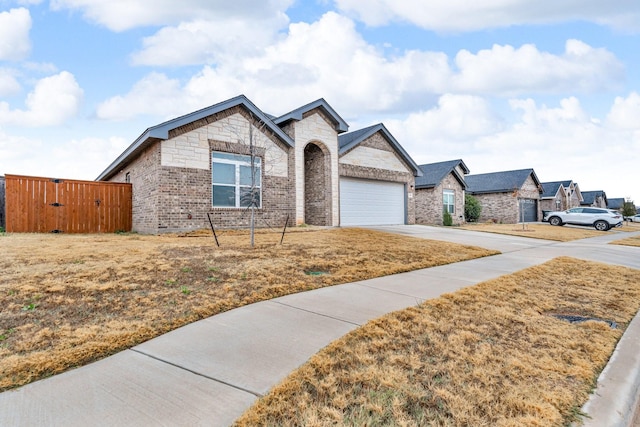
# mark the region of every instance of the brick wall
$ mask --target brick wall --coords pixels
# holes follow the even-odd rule
[[[328,226],[332,224],[331,217],[332,212],[331,205],[331,200],[330,163],[328,162],[324,152],[317,144],[309,143],[305,148],[304,152],[305,172],[305,222],[310,225]]]
[[[147,149],[110,180],[124,183],[128,177],[133,186],[133,231],[154,234],[164,232],[184,231],[209,227],[207,213],[211,213],[215,228],[233,228],[249,226],[251,213],[246,209],[224,208],[212,208],[211,150],[248,154],[249,120],[253,120],[243,109],[234,108],[225,113],[208,117],[169,132],[172,139],[158,142]],[[294,178],[294,150],[283,146],[273,135],[256,133],[254,140],[257,146],[256,151],[262,162],[262,207],[255,210],[256,227],[274,226],[278,228],[283,227],[288,214],[292,225],[295,217]],[[251,122],[257,133],[257,122]]]
[[[424,224],[443,225],[443,190],[454,190],[455,204],[455,211],[452,215],[454,224],[460,224],[464,223],[464,190],[456,178],[452,174],[448,174],[439,185],[430,189],[417,189],[415,192],[415,222],[419,224]]]
[[[159,186],[160,182],[160,142],[154,144],[145,150],[132,162],[110,180],[113,182],[127,182],[127,176],[129,177],[129,181],[132,185],[132,231],[142,233],[158,233],[159,219],[158,215],[159,207],[158,203],[160,190]]]
[[[482,206],[482,211],[478,222],[485,222],[489,221],[501,223],[507,223],[514,224],[520,222],[520,217],[518,198],[523,198],[539,200],[540,194],[536,185],[530,176],[518,191],[502,193],[480,194],[474,194]],[[541,204],[537,203],[538,218],[541,218]]]

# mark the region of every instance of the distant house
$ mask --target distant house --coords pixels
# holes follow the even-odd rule
[[[469,174],[469,170],[463,161],[461,159],[421,165],[419,167],[422,172],[422,176],[415,179],[415,211],[416,223],[443,225],[443,214],[445,210],[451,214],[454,224],[460,224],[464,222],[465,191],[467,187],[464,176]]]
[[[621,212],[622,212],[625,203],[625,199],[623,198],[609,198],[607,201],[607,208]]]
[[[582,195],[578,185],[569,179],[564,181],[546,182],[541,184],[543,190],[540,202],[541,210],[546,211],[557,211],[566,210],[570,208],[580,206],[582,199]]]
[[[533,169],[523,169],[465,176],[467,192],[478,199],[482,207],[480,222],[494,221],[501,223],[536,222],[541,218],[540,209],[540,196],[542,189],[539,181]]]
[[[209,226],[208,217],[219,227],[243,227],[249,224],[248,206],[253,206],[257,227],[282,226],[289,219],[290,223],[329,226],[347,225],[410,224],[415,222],[413,198],[414,178],[421,175],[418,166],[382,124],[349,133],[347,124],[323,98],[276,117],[266,114],[241,94],[234,98],[148,128],[99,176],[98,180],[132,183],[133,189],[133,230],[146,233],[190,230]]]
[[[583,199],[580,205],[583,206],[589,206],[594,207],[607,208],[608,201],[605,192],[601,190],[596,191],[583,191],[582,194]]]

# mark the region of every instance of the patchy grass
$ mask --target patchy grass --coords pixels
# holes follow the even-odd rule
[[[217,248],[210,233],[194,233],[187,236],[146,236],[131,234],[91,235],[4,234],[0,247],[0,390],[6,390],[89,362],[127,348],[188,323],[240,306],[296,292],[490,255],[498,252],[480,248],[426,240],[360,229],[317,230],[306,228],[288,233],[280,246],[280,233],[259,232],[256,236],[256,248],[250,248],[247,232],[226,232],[219,237],[222,247]],[[309,276],[308,271],[328,273]]]
[[[579,419],[580,411],[622,333],[640,307],[640,270],[583,261],[565,257],[425,302],[419,306],[396,312],[370,322],[329,345],[273,389],[235,422],[239,426],[265,425],[290,426],[360,425],[411,426],[562,426]],[[615,321],[620,328],[612,330],[606,322],[571,323],[555,318],[551,314],[574,314]]]
[[[459,227],[467,230],[519,236],[540,239],[558,241],[564,242],[586,238],[601,236],[603,232],[588,227],[556,226],[552,226],[546,223],[534,223],[524,224],[515,224],[469,223]],[[636,231],[622,227],[610,230],[610,232],[619,231]]]

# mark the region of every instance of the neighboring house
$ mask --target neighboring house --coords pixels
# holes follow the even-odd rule
[[[578,185],[569,179],[564,181],[546,182],[541,184],[543,191],[540,202],[541,210],[546,211],[560,211],[579,206],[582,200],[582,196]]]
[[[443,215],[445,210],[451,214],[454,224],[460,224],[464,222],[465,191],[467,187],[464,176],[469,174],[469,170],[463,161],[459,159],[449,161],[420,165],[422,176],[415,179],[415,219],[417,224],[443,224]]]
[[[594,207],[607,208],[607,203],[608,203],[605,191],[598,190],[600,191],[583,191],[582,194],[583,199],[580,206],[590,206]]]
[[[540,183],[533,169],[524,169],[520,170],[506,171],[466,176],[467,192],[477,198],[482,207],[480,222],[492,221],[502,223],[535,222],[541,218],[540,209],[540,195],[542,191]]]
[[[267,115],[242,95],[149,128],[124,151],[97,179],[108,181],[131,182],[133,186],[133,230],[145,233],[191,230],[208,226],[208,215],[216,227],[241,227],[249,224],[248,206],[254,204],[257,227],[283,226],[288,217],[290,223],[329,226],[415,223],[413,194],[414,178],[421,175],[420,169],[382,124],[347,134],[348,125],[325,100],[320,99],[279,117]]]
[[[618,211],[618,212],[622,212],[624,206],[625,200],[624,198],[611,198],[607,200],[607,208]]]

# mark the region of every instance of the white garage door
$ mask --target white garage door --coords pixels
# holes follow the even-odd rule
[[[405,187],[403,183],[347,178],[340,178],[340,224],[344,226],[365,225],[393,225],[405,223]]]

